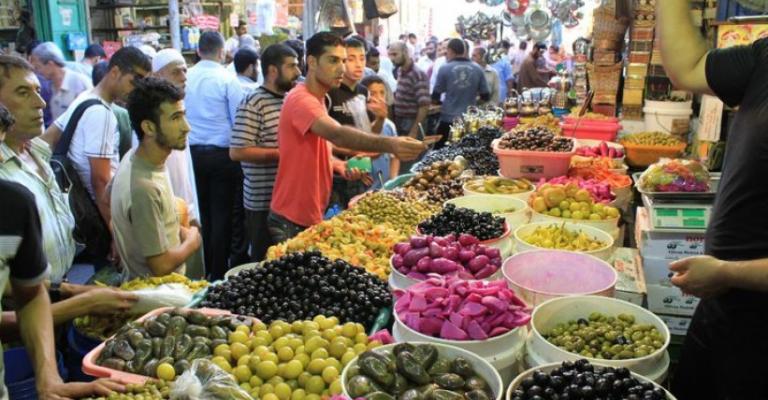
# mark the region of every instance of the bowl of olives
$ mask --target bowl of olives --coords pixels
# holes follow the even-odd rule
[[[501,400],[504,390],[501,377],[494,367],[486,361],[473,353],[458,347],[443,344],[420,342],[407,342],[383,346],[363,353],[354,359],[344,368],[341,378],[344,395],[354,399],[362,397],[368,400],[415,400],[425,398],[437,400]]]
[[[530,356],[544,363],[557,362],[567,360],[573,361],[583,358],[591,362],[613,367],[625,367],[638,374],[651,378],[659,377],[659,371],[666,372],[669,361],[667,350],[670,340],[670,334],[667,326],[658,316],[643,308],[628,302],[614,298],[595,296],[574,296],[553,299],[539,305],[532,314],[531,331],[527,345]]]
[[[536,367],[528,370],[519,375],[510,385],[507,391],[506,400],[517,400],[541,398],[576,398],[581,399],[604,398],[620,399],[677,400],[674,396],[659,385],[625,368],[617,368],[598,363],[592,363],[585,359],[580,359],[576,361],[566,361],[559,363],[552,363]]]

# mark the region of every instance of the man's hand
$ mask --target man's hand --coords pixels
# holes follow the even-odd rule
[[[38,388],[38,397],[42,400],[62,400],[77,399],[90,396],[108,396],[113,392],[125,392],[125,386],[113,380],[105,379],[101,379],[91,382],[62,383],[60,382]]]
[[[682,259],[671,263],[669,267],[675,274],[671,279],[672,283],[680,288],[684,293],[693,295],[702,298],[712,297],[720,294],[729,289],[729,285],[727,281],[726,266],[727,262],[708,256],[699,256]]]
[[[371,98],[367,104],[367,110],[374,114],[377,119],[386,119],[388,116],[388,108],[385,102],[380,99],[375,98]]]
[[[356,168],[347,169],[343,172],[342,176],[345,180],[352,181],[356,181],[360,180],[364,185],[369,186],[373,183],[371,176],[367,173],[360,170]]]
[[[85,293],[81,296],[88,296],[89,313],[98,315],[109,314],[115,314],[128,311],[138,300],[137,296],[131,292],[110,288],[96,288]]]
[[[197,226],[193,225],[189,227],[180,227],[180,238],[183,243],[188,241],[192,241],[195,248],[199,248],[201,244],[201,237],[200,232]]]
[[[410,137],[400,137],[396,138],[393,138],[394,146],[392,153],[399,159],[403,161],[410,161],[415,159],[426,150],[427,146],[422,142]]]

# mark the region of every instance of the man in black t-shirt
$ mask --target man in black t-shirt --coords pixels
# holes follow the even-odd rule
[[[713,93],[730,106],[740,106],[729,132],[722,176],[706,238],[706,256],[678,260],[669,266],[673,273],[672,282],[686,292],[702,298],[689,329],[679,368],[672,385],[673,392],[680,400],[719,399],[768,399],[768,365],[765,361],[768,349],[765,333],[768,329],[768,190],[765,171],[768,167],[768,38],[759,40],[751,45],[710,51],[691,20],[688,0],[666,0],[657,2],[658,20],[665,69],[677,87],[699,93]]]
[[[3,210],[3,216],[0,220],[0,289],[4,288],[9,280],[12,286],[13,296],[17,304],[17,316],[22,339],[35,367],[35,379],[40,399],[59,398],[78,398],[93,395],[107,396],[111,390],[122,389],[121,385],[111,381],[101,380],[89,383],[64,384],[57,370],[53,336],[53,326],[51,306],[44,283],[49,274],[49,266],[43,251],[40,221],[32,193],[19,184],[0,179],[0,210]],[[0,398],[7,396],[7,390],[0,380]],[[5,371],[0,363],[0,374]]]

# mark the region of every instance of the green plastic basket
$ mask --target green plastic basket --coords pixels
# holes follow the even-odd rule
[[[409,174],[404,174],[394,178],[386,182],[383,186],[383,190],[392,190],[402,186],[416,174],[411,173],[407,173]]]

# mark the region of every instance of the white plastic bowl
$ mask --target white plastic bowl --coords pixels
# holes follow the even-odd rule
[[[555,217],[537,212],[532,209],[532,214],[531,223],[543,222],[565,223],[579,223],[597,228],[611,235],[614,239],[618,239],[619,234],[619,230],[618,226],[620,217],[610,219],[594,221],[592,220],[578,220],[559,217]]]
[[[512,392],[520,386],[523,380],[532,376],[536,371],[549,372],[561,366],[561,363],[552,363],[533,368],[526,371],[517,376],[514,381],[510,384],[506,393],[506,400],[512,400]],[[677,400],[674,396],[665,389],[656,383],[647,379],[644,377],[633,372],[632,376],[639,381],[644,382],[651,382],[657,387],[662,388],[666,394],[667,400]],[[604,364],[599,362],[595,363],[591,363],[596,366],[607,366]]]
[[[549,222],[540,222],[538,223],[532,223],[521,226],[514,233],[516,252],[522,252],[532,250],[542,250],[547,248],[535,246],[525,241],[523,237],[533,232],[540,227],[548,227],[553,225],[564,226],[566,230],[578,232],[583,232],[593,240],[597,240],[606,244],[602,248],[590,251],[578,251],[578,253],[591,255],[606,261],[609,261],[613,253],[614,238],[611,235],[597,228],[587,225],[579,223],[567,223],[557,224]]]
[[[474,353],[458,347],[439,343],[419,342],[408,342],[414,345],[422,345],[429,344],[434,346],[438,349],[439,357],[444,358],[453,359],[457,357],[463,357],[469,362],[480,377],[484,378],[495,395],[494,400],[501,400],[503,397],[504,388],[501,377],[494,367],[485,360]],[[348,372],[351,367],[357,364],[359,356],[354,358],[351,362],[344,367],[341,377],[342,387],[344,395],[351,398],[347,390]],[[395,344],[391,344],[376,348],[372,351],[381,352],[390,351],[394,348]]]
[[[534,183],[532,181],[531,185],[533,186],[531,190],[524,192],[512,194],[492,194],[479,192],[471,190],[468,186],[468,184],[464,184],[463,189],[466,196],[472,195],[481,195],[504,196],[509,196],[514,197],[527,202],[531,195],[535,192],[536,188]]]
[[[525,351],[525,344],[528,333],[527,326],[519,327],[504,334],[481,341],[473,340],[457,341],[438,338],[423,334],[412,329],[399,319],[397,313],[393,312],[395,320],[393,327],[393,336],[396,342],[427,342],[455,346],[471,352],[481,357],[490,363],[499,373],[504,383],[509,384],[515,374],[514,367],[522,361]]]
[[[518,253],[506,259],[502,267],[502,272],[509,286],[519,296],[530,305],[536,306],[550,299],[567,296],[584,295],[596,295],[609,297],[613,296],[618,276],[614,268],[605,261],[590,255],[557,250],[536,250]]]
[[[478,194],[476,195],[467,195],[446,201],[444,205],[452,204],[458,207],[471,209],[478,212],[489,212],[495,215],[504,217],[510,229],[513,231],[518,227],[527,223],[530,219],[530,209],[528,205],[525,201],[511,195],[500,195]],[[515,209],[511,212],[501,212],[510,209]]]
[[[595,296],[574,296],[549,300],[539,305],[532,314],[531,331],[528,342],[530,352],[535,354],[545,363],[586,358],[576,353],[569,352],[547,341],[543,335],[553,329],[557,324],[588,317],[591,312],[599,312],[608,316],[615,316],[623,313],[633,315],[637,323],[650,324],[656,328],[665,340],[662,348],[644,357],[635,358],[626,360],[607,360],[592,358],[587,358],[590,362],[615,367],[625,367],[640,375],[651,377],[657,373],[664,361],[670,341],[670,333],[668,327],[659,317],[647,310],[631,303],[618,299]]]

